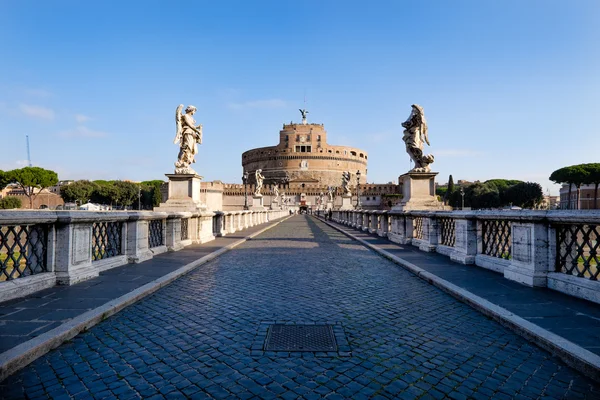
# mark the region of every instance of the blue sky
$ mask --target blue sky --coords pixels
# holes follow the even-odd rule
[[[553,169],[584,162],[599,162],[600,58],[600,2],[596,0],[384,1],[204,1],[175,3],[162,1],[2,1],[0,5],[0,170],[14,169],[27,163],[25,134],[30,136],[32,164],[57,171],[61,179],[160,179],[172,172],[178,149],[172,142],[175,133],[174,112],[179,103],[197,105],[196,120],[204,125],[204,143],[200,148],[195,169],[208,180],[241,182],[241,153],[251,148],[276,144],[282,122],[299,121],[305,92],[310,122],[325,123],[330,144],[356,146],[369,152],[368,182],[390,182],[409,169],[409,158],[404,149],[401,126],[414,102],[423,106],[429,125],[430,151],[437,158],[432,166],[442,184],[451,173],[455,179],[478,180],[505,178],[535,181],[556,194],[559,188],[547,180]]]

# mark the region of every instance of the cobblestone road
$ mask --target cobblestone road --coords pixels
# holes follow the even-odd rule
[[[599,398],[599,386],[566,366],[560,361],[499,325],[323,224],[307,216],[296,216],[213,261],[142,301],[126,309],[40,359],[1,384],[2,396],[16,398],[191,398],[354,398]],[[334,325],[341,343],[338,353],[274,353],[262,351],[267,324],[274,323],[329,323]]]

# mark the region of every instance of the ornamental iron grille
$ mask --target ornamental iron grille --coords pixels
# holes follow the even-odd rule
[[[122,241],[122,232],[123,222],[98,222],[93,224],[92,231],[92,262],[117,256],[122,254],[122,249],[121,245]]]
[[[150,220],[149,223],[149,229],[148,242],[149,248],[152,248],[160,246],[164,244],[163,237],[163,220]]]
[[[511,259],[511,222],[504,220],[482,220],[482,254],[503,259]]]
[[[423,239],[423,217],[415,217],[413,218],[414,230],[414,238],[417,239]]]
[[[186,219],[181,219],[181,241],[188,240],[189,236],[189,232],[188,227],[189,218],[184,218]]]
[[[455,243],[455,227],[456,223],[454,218],[439,218],[440,234],[441,243],[440,244],[445,246],[454,247]]]
[[[596,225],[587,225],[583,224],[571,225],[562,224],[554,226],[556,231],[556,252],[555,271],[567,274],[585,278],[592,280],[598,280],[600,273],[599,243],[598,239],[600,235],[600,226]]]
[[[48,225],[10,225],[4,226],[0,225],[0,281],[7,281],[40,273],[47,272],[47,253]]]

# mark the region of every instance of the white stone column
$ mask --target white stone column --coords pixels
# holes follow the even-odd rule
[[[168,251],[176,251],[182,249],[184,246],[181,240],[181,220],[185,213],[169,213],[169,214],[166,220],[165,238],[164,238]]]
[[[547,277],[549,265],[548,249],[549,251],[548,228],[544,221],[528,222],[521,222],[513,221],[511,225],[511,253],[512,257],[509,265],[504,271],[504,277],[511,280],[530,286],[543,287],[547,287]]]
[[[462,214],[466,218],[455,218],[455,243],[454,248],[450,255],[451,260],[464,264],[474,264],[477,253],[477,225],[475,220],[473,214]]]

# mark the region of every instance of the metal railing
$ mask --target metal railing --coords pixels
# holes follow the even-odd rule
[[[182,218],[181,221],[181,234],[180,238],[182,241],[190,239],[189,238],[189,218]]]
[[[148,223],[148,248],[152,248],[164,245],[163,228],[163,220],[150,220]]]
[[[446,246],[450,247],[454,247],[456,238],[455,235],[456,227],[456,223],[454,218],[443,217],[438,219],[439,226],[440,232],[440,244]]]
[[[417,216],[413,218],[413,235],[415,239],[419,239],[419,240],[423,239],[423,217]]]
[[[580,224],[557,224],[553,226],[556,232],[556,248],[555,271],[596,281],[600,275],[600,244],[599,240],[600,234],[600,226],[596,225]]]
[[[482,253],[489,256],[504,259],[510,259],[512,250],[511,245],[511,222],[506,220],[482,220]]]
[[[37,224],[33,225],[0,225],[0,281],[12,280],[23,277],[29,276],[47,271],[47,255],[48,225],[42,224]]]
[[[117,256],[122,254],[122,240],[123,222],[97,222],[92,225],[92,261],[97,261]]]

